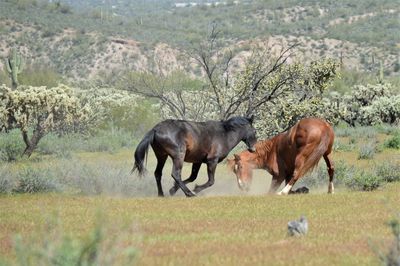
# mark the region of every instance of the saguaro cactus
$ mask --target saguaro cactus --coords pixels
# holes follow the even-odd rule
[[[10,52],[10,56],[6,59],[5,65],[6,69],[10,76],[12,81],[12,85],[13,89],[17,88],[19,84],[18,80],[18,76],[22,71],[24,65],[22,57],[20,56],[15,48],[13,48],[11,54]]]
[[[383,84],[384,82],[384,69],[383,62],[381,59],[380,64],[379,73],[378,82],[378,83]]]

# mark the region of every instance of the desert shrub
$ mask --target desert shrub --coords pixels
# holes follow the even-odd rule
[[[346,126],[345,127],[341,126],[337,126],[339,127],[335,127],[334,132],[335,132],[335,136],[338,137],[349,137],[351,134],[351,128]]]
[[[400,265],[400,213],[396,213],[394,217],[390,220],[389,220],[387,224],[391,229],[394,239],[393,240],[389,247],[389,251],[382,251],[382,249],[377,247],[376,245],[370,242],[370,244],[382,263],[382,265],[391,266],[396,266]]]
[[[318,167],[299,180],[299,181],[296,186],[300,187],[303,186],[315,188],[325,186],[327,187],[329,180],[329,178],[327,170],[326,165],[321,163]]]
[[[345,143],[344,142],[339,140],[335,140],[333,147],[334,150],[337,151],[350,151],[354,149],[354,145],[353,144],[349,144]]]
[[[363,138],[371,139],[372,138],[376,138],[377,134],[377,130],[374,127],[370,126],[366,126],[362,127],[355,127],[356,137]]]
[[[353,145],[357,143],[357,139],[354,137],[350,137],[349,140],[349,145]]]
[[[18,265],[41,265],[45,266],[56,265],[62,266],[77,265],[133,265],[138,254],[137,249],[128,244],[132,239],[134,232],[132,229],[128,228],[119,229],[119,233],[115,230],[111,230],[101,223],[97,221],[93,229],[83,238],[74,237],[64,232],[60,225],[49,224],[46,231],[38,233],[35,239],[24,239],[19,235],[15,236],[14,247]]]
[[[385,162],[375,167],[376,174],[384,181],[387,182],[396,182],[400,181],[400,163],[392,161],[393,162]]]
[[[0,167],[0,194],[10,193],[11,192],[14,185],[13,179],[12,179],[11,175],[12,175],[9,169],[5,167]]]
[[[16,177],[17,181],[17,185],[13,190],[13,192],[18,193],[31,193],[48,192],[57,191],[60,189],[60,185],[55,179],[51,178],[51,172],[46,169],[39,169],[31,167],[27,167],[20,171]]]
[[[370,142],[361,146],[359,149],[358,159],[372,159],[374,156],[376,151],[376,147],[375,143],[371,142]]]
[[[68,134],[61,136],[59,136],[53,133],[50,133],[44,137],[38,146],[38,152],[48,155],[55,155],[58,157],[63,157],[70,158],[72,150],[78,150],[79,145],[79,141],[81,137],[80,135]]]
[[[109,88],[102,88],[94,87],[80,92],[80,98],[82,102],[90,106],[93,111],[93,116],[92,121],[96,130],[105,130],[103,131],[119,129],[126,130],[141,136],[158,121],[158,111],[156,111],[154,105],[140,96],[135,95],[126,91]]]
[[[305,186],[307,187],[316,188],[323,187],[327,187],[329,182],[329,177],[327,169],[325,162],[322,159],[318,167],[299,180],[296,184],[297,187]],[[344,180],[351,178],[351,177],[355,170],[354,167],[350,167],[343,161],[336,161],[335,164],[335,171],[334,178],[333,183],[334,181],[335,186],[341,186],[344,184]]]
[[[387,124],[378,124],[380,125],[376,125],[375,127],[377,131],[383,134],[389,135],[393,135],[400,134],[400,128],[398,126],[394,126]]]
[[[8,162],[16,160],[21,157],[22,154],[24,150],[24,145],[21,139],[21,137],[20,133],[16,130],[13,130],[8,133],[0,133],[0,161],[4,161]]]
[[[396,134],[387,140],[385,141],[384,146],[387,148],[400,149],[400,133],[398,133]]]
[[[125,147],[131,146],[133,142],[133,136],[125,131],[123,130],[114,130],[112,131],[101,131],[96,134],[92,136],[88,136],[81,148],[86,151],[93,152],[100,152],[104,151],[109,152],[115,152],[119,149]]]
[[[153,178],[139,179],[133,175],[130,174],[130,169],[126,167],[126,164],[112,165],[106,162],[99,162],[95,164],[83,164],[78,161],[74,160],[68,162],[61,167],[56,167],[60,173],[59,176],[63,176],[62,183],[66,185],[64,186],[75,193],[87,195],[105,194],[108,195],[135,196],[144,196],[153,195],[156,193]]]
[[[364,191],[371,191],[376,189],[381,186],[383,180],[378,176],[376,174],[367,172],[361,170],[357,170],[352,173],[352,175],[345,176],[344,182],[345,186],[353,190]]]

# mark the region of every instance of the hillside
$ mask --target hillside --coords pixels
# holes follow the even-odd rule
[[[225,2],[207,1],[138,1],[117,0],[101,1],[94,0],[88,1],[67,0],[58,2],[54,1],[24,0],[9,0],[0,2],[0,58],[6,57],[11,47],[17,47],[29,63],[38,66],[42,65],[53,68],[65,77],[77,79],[90,79],[100,75],[113,75],[122,71],[134,71],[152,68],[152,62],[161,60],[166,68],[182,67],[185,63],[181,59],[183,51],[204,37],[212,23],[216,23],[221,31],[226,46],[237,48],[244,51],[249,50],[252,44],[267,41],[280,44],[300,43],[297,53],[298,58],[309,60],[313,58],[326,56],[341,59],[345,67],[364,71],[377,72],[382,61],[387,75],[394,75],[399,73],[400,25],[398,15],[400,8],[394,0],[381,1],[379,5],[374,1],[339,1],[323,3],[311,0],[303,1],[294,0],[280,1],[229,1]]]

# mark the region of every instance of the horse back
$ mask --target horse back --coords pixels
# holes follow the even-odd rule
[[[166,120],[161,122],[154,127],[155,133],[155,144],[153,145],[163,149],[169,154],[174,153],[174,150],[185,151],[185,161],[192,162],[196,162],[204,160],[207,155],[212,149],[213,143],[220,138],[222,139],[223,134],[222,129],[217,122],[196,122],[181,120]]]

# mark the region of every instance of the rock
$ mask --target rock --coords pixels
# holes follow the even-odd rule
[[[308,222],[305,216],[301,216],[299,220],[292,221],[288,222],[288,235],[291,236],[301,236],[307,234],[308,230]]]

